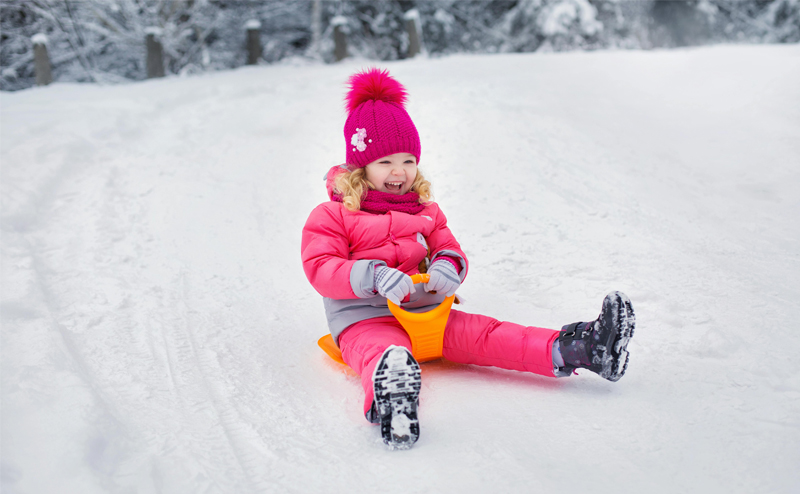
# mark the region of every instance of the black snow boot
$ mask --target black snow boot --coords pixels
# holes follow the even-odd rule
[[[376,367],[373,375],[374,397],[374,407],[380,420],[381,432],[384,442],[393,449],[408,449],[416,442],[419,436],[419,423],[417,414],[418,398],[421,386],[420,366],[406,348],[392,345],[384,351]]]
[[[558,337],[559,347],[565,365],[557,370],[564,375],[568,375],[578,368],[585,368],[610,381],[617,381],[625,374],[629,356],[626,349],[635,328],[635,315],[629,298],[621,292],[612,292],[605,297],[601,313],[595,321],[574,323],[564,326]]]

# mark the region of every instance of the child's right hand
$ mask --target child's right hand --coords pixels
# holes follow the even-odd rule
[[[411,293],[415,291],[414,285],[411,277],[399,270],[385,266],[379,266],[375,268],[374,283],[374,289],[381,295],[398,305]]]

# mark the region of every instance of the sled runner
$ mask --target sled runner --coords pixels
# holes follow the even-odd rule
[[[455,296],[448,297],[437,307],[427,312],[421,313],[408,312],[387,299],[389,309],[401,324],[410,337],[412,344],[412,353],[415,359],[419,362],[434,360],[442,357],[443,338],[446,325]],[[318,344],[333,360],[346,365],[342,358],[340,349],[336,345],[331,334],[327,334],[318,340]],[[426,274],[416,274],[411,277],[413,284],[428,283],[430,276]]]

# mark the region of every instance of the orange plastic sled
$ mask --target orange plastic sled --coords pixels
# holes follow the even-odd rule
[[[388,301],[389,309],[401,324],[410,337],[412,344],[412,353],[418,362],[434,360],[442,357],[443,335],[452,305],[455,299],[455,295],[448,297],[437,307],[427,312],[421,313],[408,312],[392,302]],[[327,334],[318,340],[318,344],[333,360],[346,365],[342,358],[340,349],[336,345],[331,335]],[[411,277],[413,284],[428,283],[430,276],[426,274],[416,274]]]

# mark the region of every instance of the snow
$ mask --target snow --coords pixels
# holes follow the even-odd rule
[[[448,12],[440,8],[438,8],[433,15],[433,19],[442,25],[446,33],[451,33],[455,20],[454,16]]]
[[[543,10],[539,20],[542,31],[546,36],[552,36],[558,34],[568,34],[571,26],[577,22],[581,33],[592,36],[602,29],[603,25],[596,19],[597,11],[587,0],[564,0],[553,5]]]
[[[299,260],[300,231],[310,209],[327,198],[320,175],[343,159],[343,82],[365,61],[326,65],[248,67],[229,72],[113,86],[64,84],[0,94],[0,200],[2,204],[2,491],[7,493],[206,492],[356,492],[379,480],[382,492],[796,492],[800,487],[800,332],[800,186],[800,46],[728,46],[676,51],[458,56],[384,63],[410,92],[409,109],[424,142],[420,164],[472,265],[461,293],[469,301],[464,310],[551,328],[596,316],[605,293],[618,289],[631,296],[638,320],[626,377],[614,384],[589,373],[559,380],[508,371],[438,362],[422,364],[421,439],[410,452],[387,451],[377,429],[362,418],[360,379],[330,360],[315,344],[326,331],[321,299],[306,282]]]
[[[420,21],[420,14],[418,10],[416,9],[411,9],[407,11],[406,11],[403,16],[405,20],[413,20],[417,22],[418,24]]]
[[[31,37],[31,40],[34,45],[47,45],[48,43],[48,38],[46,34],[42,33],[37,33]]]
[[[248,30],[260,30],[262,26],[261,22],[259,20],[255,19],[250,19],[252,20],[248,20],[245,24],[245,28]]]

